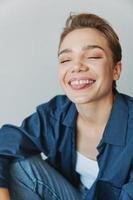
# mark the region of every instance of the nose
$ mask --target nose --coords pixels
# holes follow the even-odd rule
[[[75,61],[77,62],[73,63],[73,66],[71,71],[72,73],[77,72],[82,72],[83,71],[84,72],[89,70],[89,67],[80,61]]]

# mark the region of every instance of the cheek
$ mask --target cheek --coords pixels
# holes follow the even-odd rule
[[[61,88],[64,90],[64,85],[62,76],[63,78],[63,75],[59,72],[58,75],[59,83]]]
[[[59,68],[58,72],[58,76],[61,86],[63,83],[65,78],[65,74],[66,74],[64,69],[60,68]]]
[[[70,76],[70,71],[68,67],[64,66],[60,66],[58,71],[59,77],[62,81],[67,81],[69,76]]]
[[[58,72],[58,76],[60,80],[63,75],[63,71],[61,67],[59,65]]]
[[[112,78],[113,74],[113,70],[112,65],[111,65],[107,62],[105,62],[105,63],[100,66],[102,67],[98,66],[100,67],[97,67],[96,73],[100,76],[106,79],[106,78],[110,78],[108,77]]]

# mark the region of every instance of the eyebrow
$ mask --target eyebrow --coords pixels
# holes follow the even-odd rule
[[[97,48],[103,50],[101,51],[105,51],[105,49],[98,45],[87,45],[83,47],[82,50],[84,51],[92,49],[96,49]],[[66,53],[72,53],[72,50],[70,49],[64,49],[58,53],[58,58],[61,54]]]

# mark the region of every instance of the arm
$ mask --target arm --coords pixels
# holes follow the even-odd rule
[[[46,137],[44,128],[45,126],[44,122],[43,117],[39,110],[37,110],[37,112],[32,115],[24,120],[21,127],[17,127],[12,125],[4,125],[0,130],[0,187],[7,188],[8,188],[8,182],[9,174],[8,176],[9,171],[10,161],[14,159],[22,159],[31,155],[40,153],[43,149],[43,151],[47,156],[48,148],[47,139]]]
[[[118,200],[132,200],[133,198],[133,167],[132,165],[132,169],[130,173],[130,177],[128,181],[128,183],[124,184],[122,188],[121,194],[120,195],[120,199]]]
[[[132,200],[133,198],[133,182],[128,182],[130,183],[125,184],[122,189],[121,196],[120,194],[120,199],[118,200]]]

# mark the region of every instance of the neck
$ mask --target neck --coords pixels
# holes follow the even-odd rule
[[[88,124],[89,125],[102,126],[107,123],[112,107],[114,98],[112,94],[110,97],[105,97],[104,99],[93,102],[92,102],[85,104],[80,104],[76,105],[79,114],[78,115],[78,116],[83,122]]]

